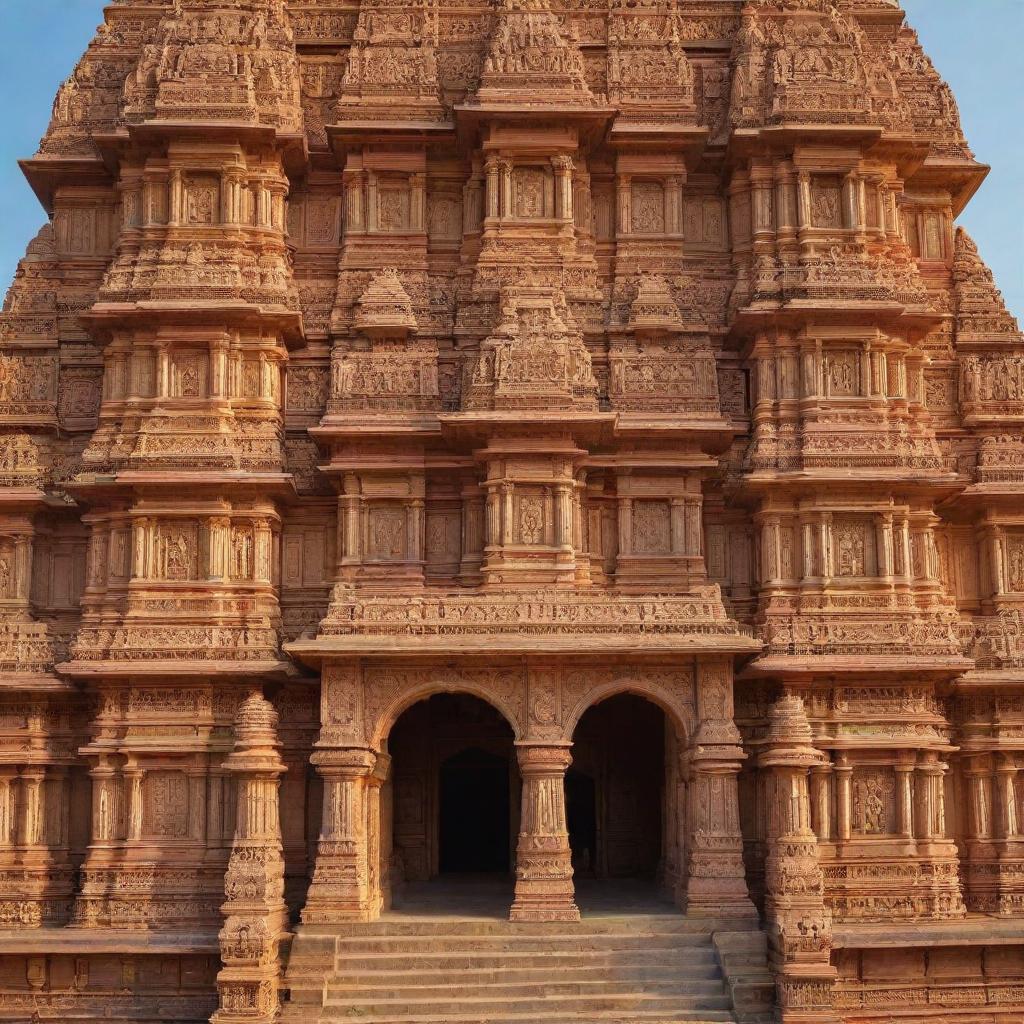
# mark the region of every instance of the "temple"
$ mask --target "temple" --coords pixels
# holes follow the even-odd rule
[[[893,0],[111,0],[24,171],[49,220],[27,249],[0,315],[0,1022],[484,1024],[1014,1024],[1024,1011],[1024,341],[973,241],[954,222],[987,174],[965,142],[955,102]]]

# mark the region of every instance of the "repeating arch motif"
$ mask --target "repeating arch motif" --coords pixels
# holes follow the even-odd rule
[[[482,700],[497,710],[509,724],[517,741],[524,738],[524,716],[525,686],[521,671],[510,669],[483,669],[474,671],[426,671],[422,670],[377,672],[367,671],[365,679],[365,713],[366,735],[370,746],[377,751],[384,745],[392,727],[403,712],[420,701],[439,693],[464,693]]]
[[[581,718],[588,709],[616,695],[628,693],[644,698],[659,707],[673,724],[681,741],[685,741],[693,734],[695,727],[695,712],[691,686],[689,693],[680,692],[677,688],[660,685],[651,679],[631,676],[623,676],[602,682],[581,694],[567,710],[563,723],[566,739],[571,741]]]

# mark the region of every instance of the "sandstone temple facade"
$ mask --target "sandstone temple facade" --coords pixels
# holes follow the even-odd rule
[[[565,1023],[1012,1024],[1024,1015],[1024,342],[972,240],[953,223],[986,175],[963,136],[955,102],[893,0],[115,0],[60,93],[37,154],[21,164],[50,221],[29,245],[0,314],[0,1021]],[[476,893],[493,879],[500,913],[460,916],[459,881]],[[626,892],[643,910],[602,913]]]

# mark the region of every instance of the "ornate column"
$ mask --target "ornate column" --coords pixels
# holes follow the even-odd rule
[[[366,921],[372,918],[366,826],[366,803],[369,780],[375,766],[376,755],[367,748],[319,748],[311,758],[323,781],[323,814],[314,872],[301,918],[306,924],[346,920]]]
[[[618,236],[629,234],[632,230],[632,204],[631,175],[619,172],[616,176],[616,227]]]
[[[786,693],[777,700],[769,715],[768,735],[757,765],[766,773],[766,792],[771,799],[767,810],[767,853],[765,877],[765,915],[778,996],[777,1021],[783,1024],[840,1024],[833,1009],[832,992],[837,972],[830,962],[832,920],[823,898],[824,882],[818,859],[817,839],[811,827],[809,772],[826,764],[825,756],[813,747],[812,734],[801,698]]]
[[[512,159],[503,158],[498,161],[500,197],[500,209],[499,216],[504,219],[512,218],[514,212],[512,183],[513,169]]]
[[[493,153],[488,155],[485,166],[486,214],[487,219],[498,219],[500,212],[499,167],[499,158]]]
[[[573,201],[572,174],[574,167],[571,157],[564,155],[559,155],[552,158],[555,180],[555,217],[568,223],[573,222]]]
[[[733,719],[732,663],[725,659],[711,659],[700,663],[696,682],[698,727],[683,758],[683,769],[688,785],[688,854],[685,875],[685,893],[681,894],[680,902],[688,913],[701,916],[752,919],[757,917],[746,883],[739,816],[738,776],[744,757],[739,732]]]
[[[574,900],[573,874],[565,808],[565,773],[572,760],[568,746],[523,744],[517,748],[522,784],[522,809],[517,851],[515,896],[510,915],[512,921],[577,921],[580,915]]]
[[[913,810],[913,765],[912,754],[901,755],[901,760],[894,766],[896,783],[897,827],[898,833],[910,846],[909,853],[917,852],[914,846]]]
[[[999,874],[998,859],[995,843],[995,826],[992,802],[992,756],[988,752],[962,758],[962,778],[965,798],[964,819],[965,842],[961,867],[964,881],[964,900],[972,911],[995,912],[998,907]]]
[[[834,769],[836,780],[836,799],[837,839],[841,842],[849,842],[851,838],[852,804],[852,779],[853,769],[846,752],[841,751],[836,754]]]
[[[224,925],[219,935],[222,966],[217,978],[220,1006],[211,1019],[214,1024],[233,1024],[241,1021],[272,1024],[280,1009],[281,942],[287,932],[287,914],[284,898],[284,860],[279,815],[280,778],[285,769],[276,732],[278,715],[259,689],[254,689],[240,706],[235,721],[235,747],[224,763],[225,770],[235,776],[237,791],[235,833],[225,878]]]
[[[1020,914],[1024,909],[1024,844],[1017,804],[1016,783],[1019,770],[1015,754],[1011,752],[999,753],[995,769],[996,802],[998,809],[997,819],[999,872],[999,912],[1006,914]]]
[[[823,755],[821,763],[811,766],[810,784],[811,800],[812,826],[819,842],[829,842],[833,839],[831,787],[832,764],[827,757]]]

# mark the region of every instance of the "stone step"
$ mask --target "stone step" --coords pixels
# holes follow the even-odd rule
[[[558,1011],[538,1017],[536,1011],[521,1013],[513,1010],[497,1014],[423,1014],[392,1016],[347,1016],[344,1010],[326,1009],[317,1017],[311,1019],[307,1012],[303,1013],[290,1012],[287,1006],[282,1018],[282,1024],[331,1024],[344,1021],[362,1024],[736,1024],[731,1012],[693,1009],[666,1013],[663,1009],[619,1011]]]
[[[723,996],[721,980],[674,979],[669,978],[582,980],[560,978],[555,981],[551,975],[545,980],[530,982],[514,982],[503,979],[488,983],[461,976],[455,977],[444,983],[427,983],[389,987],[373,978],[370,985],[365,978],[358,984],[329,981],[324,989],[328,1003],[348,1002],[352,1004],[375,1001],[383,993],[396,1000],[436,1000],[441,1003],[457,991],[459,1000],[502,1000],[512,1005],[521,1000],[567,996],[576,996],[587,999],[596,998],[631,997],[641,990],[645,996],[680,996],[692,1000]]]
[[[576,951],[570,950],[547,950],[524,952],[517,950],[493,950],[485,952],[449,951],[442,953],[426,950],[419,953],[399,952],[339,955],[333,963],[334,971],[419,970],[448,971],[481,968],[499,968],[507,966],[544,969],[548,971],[590,966],[606,968],[651,965],[679,968],[702,967],[717,964],[713,950],[702,948],[682,950],[669,948],[653,950],[645,949]]]
[[[481,919],[447,918],[406,920],[390,917],[367,923],[354,922],[303,926],[304,933],[309,936],[349,937],[437,935],[453,934],[460,935],[533,935],[537,936],[647,932],[662,933],[694,934],[707,937],[720,926],[714,919],[690,918],[680,914],[588,917],[578,922],[513,922],[506,919]]]
[[[534,1013],[539,1021],[546,1021],[549,1016],[616,1011],[626,1016],[634,1010],[657,1011],[666,1016],[679,1012],[704,1010],[727,1011],[731,1008],[730,1000],[719,988],[719,995],[685,997],[676,995],[649,994],[637,991],[601,996],[559,995],[510,999],[497,996],[473,997],[453,996],[449,987],[447,997],[420,999],[382,998],[361,1002],[333,997],[327,992],[324,1002],[325,1009],[340,1009],[354,1019],[430,1015],[446,1019],[452,1016],[464,1015],[482,1017]]]
[[[661,963],[640,962],[625,965],[614,962],[568,966],[558,960],[552,965],[550,956],[546,956],[535,966],[521,966],[516,962],[486,967],[459,967],[451,975],[452,983],[469,985],[502,983],[521,984],[549,983],[554,975],[561,982],[610,981],[644,983],[676,979],[681,982],[721,981],[721,972],[710,956],[706,962],[680,964],[674,960]],[[402,987],[435,982],[440,971],[429,966],[407,971],[375,970],[339,970],[329,976],[327,984],[332,987],[367,984],[368,975],[386,992]]]
[[[368,953],[402,952],[417,955],[423,952],[460,952],[465,951],[544,952],[570,948],[581,952],[609,950],[683,950],[707,947],[707,938],[671,933],[566,934],[541,936],[500,934],[471,936],[446,935],[380,936],[372,937],[350,936],[336,938],[335,950],[338,956]]]

